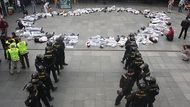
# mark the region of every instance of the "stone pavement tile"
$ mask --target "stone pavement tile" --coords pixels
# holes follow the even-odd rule
[[[187,82],[190,82],[190,72],[186,73],[182,73],[182,74],[184,78]]]
[[[167,56],[172,57],[177,57],[179,55],[177,53],[171,52],[166,52]]]
[[[190,101],[190,94],[184,94],[188,101]]]
[[[180,72],[174,72],[176,73],[171,72],[171,74],[173,78],[176,82],[184,82],[185,80],[183,76],[182,76]]]
[[[95,105],[96,101],[94,100],[85,100],[84,102],[84,106],[82,107],[97,107]],[[78,107],[77,105],[76,107]]]
[[[106,100],[113,100],[114,101],[117,95],[117,89],[115,88],[105,88],[105,96]]]
[[[189,102],[188,101],[180,100],[170,100],[172,101],[169,100],[170,105],[173,107],[180,107],[178,106],[183,107],[188,107],[189,106]]]
[[[81,100],[83,99],[79,100],[73,100],[73,107],[84,107],[84,104],[85,100]]]
[[[95,103],[95,107],[106,107],[105,100],[96,100]]]

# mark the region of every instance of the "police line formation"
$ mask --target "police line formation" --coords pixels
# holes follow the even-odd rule
[[[125,64],[124,68],[127,72],[121,76],[120,84],[119,85],[120,89],[117,91],[118,95],[115,101],[115,106],[119,105],[124,96],[126,100],[126,107],[152,107],[155,100],[155,96],[159,94],[159,87],[156,81],[156,77],[151,76],[150,70],[148,64],[144,62],[140,52],[138,50],[137,40],[136,36],[139,34],[130,33],[127,38],[124,45],[126,50],[124,54],[123,58],[121,62]],[[36,72],[31,75],[31,79],[27,85],[23,88],[29,93],[24,105],[31,107],[42,107],[41,100],[46,107],[54,107],[49,103],[54,99],[51,94],[51,91],[56,91],[57,87],[54,86],[50,77],[50,74],[52,74],[56,84],[59,80],[56,76],[61,74],[60,70],[64,68],[63,65],[69,65],[65,61],[65,49],[64,36],[59,35],[54,41],[48,41],[45,50],[45,54],[40,54],[36,56],[35,62]],[[22,68],[24,69],[26,68],[25,64],[25,60],[27,67],[31,67],[28,60],[28,56],[27,43],[18,39],[13,40],[11,39],[6,42],[9,42],[9,48],[6,55],[7,55],[8,59],[11,59],[9,64],[10,66],[10,74],[15,73],[13,72],[17,67],[17,62],[21,59]],[[29,19],[35,19],[32,17],[41,17],[36,15],[31,16],[26,20],[18,20],[23,24],[29,24],[31,20]],[[82,12],[81,14],[86,12],[91,13],[98,11],[100,11],[96,8],[92,9],[86,9],[77,13]],[[31,26],[24,25],[25,29],[24,30],[28,29],[32,31],[29,32],[36,32],[37,28],[33,28],[31,23]],[[108,7],[99,10],[106,12],[109,11],[114,11]],[[133,92],[132,93],[135,82],[137,84],[138,90]],[[119,8],[118,12],[121,11],[127,11],[123,8]],[[138,32],[143,32],[147,28],[143,28]],[[133,10],[135,14],[139,14],[137,10]],[[78,15],[73,10],[74,15]],[[72,12],[68,12],[67,15],[70,14],[70,16]],[[36,35],[37,33],[30,33]],[[11,70],[12,66],[13,64],[13,70]],[[163,21],[166,23],[166,20]],[[32,22],[36,20],[32,20]],[[40,32],[41,34],[41,29]]]
[[[146,18],[150,18],[150,23],[146,27],[144,26],[139,29],[135,34],[136,41],[138,45],[141,44],[145,44],[143,45],[151,44],[159,42],[158,41],[159,36],[163,35],[168,31],[168,27],[167,22],[168,24],[170,18],[164,13],[166,12],[159,12],[157,11],[153,12],[147,9],[143,11],[137,10],[132,8],[128,8],[112,6],[111,7],[99,8],[90,8],[78,9],[71,11],[67,12],[63,10],[58,12],[56,11],[49,12],[45,13],[39,13],[25,16],[24,18],[19,18],[18,23],[18,29],[16,30],[16,34],[20,36],[28,37],[28,39],[34,39],[36,43],[37,42],[41,43],[45,42],[49,40],[54,41],[57,37],[62,36],[63,36],[63,34],[55,35],[54,34],[56,33],[44,33],[43,28],[39,28],[34,25],[35,21],[36,21],[42,18],[52,17],[56,15],[57,16],[65,16],[63,17],[72,16],[80,16],[83,14],[90,14],[98,12],[104,12],[104,13],[117,11],[115,12],[127,12],[132,13],[136,15],[141,14],[145,16]],[[117,35],[117,37],[105,37],[100,35],[96,35],[91,37],[87,40],[86,45],[88,47],[98,46],[102,48],[102,47],[106,46],[111,47],[115,47],[117,46],[124,47],[125,41],[126,43],[127,37],[124,35]],[[67,46],[71,48],[77,43],[79,38],[79,34],[64,34],[66,38],[65,40],[67,40],[66,45]]]
[[[116,98],[115,102],[115,106],[118,106],[121,102],[121,101],[124,96],[126,100],[126,104],[125,107],[153,107],[153,104],[155,100],[155,96],[159,94],[159,87],[156,81],[156,78],[152,76],[148,64],[144,62],[135,40],[135,36],[132,32],[128,37],[128,38],[125,44],[125,48],[126,50],[123,57],[121,62],[125,64],[124,68],[126,71],[126,73],[122,75],[120,81],[119,86],[121,88],[117,91],[118,95]],[[57,75],[60,75],[59,67],[61,70],[63,66],[68,64],[64,63],[64,59],[61,52],[65,51],[60,49],[64,47],[60,45],[64,45],[63,38],[60,38],[56,40],[56,41],[53,46],[52,42],[48,42],[47,44],[46,51],[45,55],[37,55],[35,61],[35,65],[37,72],[33,74],[32,73],[31,80],[25,87],[25,88],[29,94],[28,98],[25,102],[26,105],[32,107],[41,107],[41,100],[46,106],[47,107],[51,107],[49,102],[53,100],[53,98],[51,95],[51,90],[54,91],[58,88],[53,86],[52,81],[50,77],[50,72],[52,72],[55,82],[58,82]],[[133,89],[135,82],[138,88],[139,89],[135,90]],[[55,57],[53,53],[53,52],[55,49]],[[59,55],[57,57],[57,54],[61,54]],[[57,74],[56,73],[57,70]]]

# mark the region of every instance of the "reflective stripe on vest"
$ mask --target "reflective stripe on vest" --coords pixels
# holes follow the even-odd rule
[[[17,44],[17,45],[21,55],[26,54],[27,53],[27,49],[26,42],[24,41],[20,42]]]
[[[14,61],[18,61],[19,59],[19,49],[17,48],[10,48],[12,49],[8,49],[8,51],[10,54],[11,60]]]

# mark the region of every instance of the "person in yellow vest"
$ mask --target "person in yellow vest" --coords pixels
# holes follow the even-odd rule
[[[25,69],[26,68],[25,64],[25,60],[28,68],[30,67],[28,56],[27,44],[26,41],[21,41],[17,43],[17,46],[19,50],[20,57],[20,61],[22,65],[22,69]]]
[[[13,66],[14,71],[16,68],[17,70],[17,63],[19,60],[19,50],[16,46],[16,43],[12,43],[11,42],[10,47],[7,51],[7,54],[9,62],[9,71],[11,75],[14,73],[12,69]],[[18,73],[21,71],[17,71]],[[12,66],[11,65],[12,63]]]
[[[11,43],[15,43],[15,40],[13,38],[9,37],[7,37],[5,43],[5,48],[4,53],[5,51],[4,56],[5,54],[5,59],[7,59],[7,54],[6,53],[9,48],[10,50],[10,45]]]

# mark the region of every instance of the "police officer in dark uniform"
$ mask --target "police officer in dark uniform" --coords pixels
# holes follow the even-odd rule
[[[133,47],[132,45],[129,50],[127,55],[126,56],[126,60],[124,69],[126,69],[126,71],[135,58],[135,56],[138,51],[136,46]]]
[[[62,51],[61,49],[62,52],[63,58],[63,65],[68,65],[65,61],[65,48],[64,37],[62,36],[58,38],[57,41],[61,46]]]
[[[135,73],[134,75],[136,80],[138,81],[140,79],[141,75],[142,72],[140,67],[144,62],[142,58],[140,53],[138,51],[136,54],[135,52],[135,57],[132,62],[131,65],[134,69]]]
[[[53,76],[56,83],[59,81],[57,77],[57,75],[55,71],[56,71],[55,64],[55,54],[53,49],[53,45],[52,42],[48,42],[47,45],[47,47],[45,49],[44,60],[44,64],[47,72],[50,76],[50,71],[52,71]]]
[[[135,41],[134,34],[131,33],[128,38],[125,44],[125,49],[126,49],[121,62],[124,63],[124,62],[127,58],[127,54],[130,53],[130,50],[133,43],[131,42],[133,42],[137,43]]]
[[[39,76],[40,81],[41,81],[45,84],[48,89],[49,96],[52,96],[50,94],[50,90],[51,88],[53,92],[54,91],[58,88],[56,87],[54,87],[50,77],[45,71],[45,69],[42,65],[40,66],[39,67],[39,72],[38,70]],[[51,99],[51,97],[48,98]]]
[[[127,97],[127,102],[125,107],[148,107],[148,103],[149,101],[148,96],[146,92],[146,85],[144,84],[140,84],[139,90],[133,93]]]
[[[155,100],[155,96],[159,94],[159,87],[157,83],[156,82],[156,78],[155,78],[151,76],[150,75],[150,79],[146,79],[148,82],[147,91],[148,97],[149,95],[149,100],[148,107],[153,107],[153,104]]]
[[[135,80],[133,76],[134,74],[134,70],[129,68],[127,73],[126,73],[121,76],[119,88],[120,86],[121,90],[118,90],[118,95],[116,99],[115,104],[116,106],[120,104],[120,102],[124,96],[127,96],[131,93],[132,89],[133,85],[134,87]]]
[[[34,86],[35,89],[37,90],[39,98],[40,98],[45,105],[47,107],[54,107],[51,105],[50,104],[47,97],[47,91],[46,93],[47,89],[46,91],[47,87],[43,84],[43,82],[39,80],[38,73],[33,73],[35,74],[32,74],[31,78],[32,76],[32,80],[31,81]]]
[[[25,100],[25,105],[31,107],[42,107],[42,105],[40,101],[40,98],[38,94],[38,90],[37,90],[36,86],[31,83],[29,83],[26,89],[27,91],[28,93],[29,91],[29,97],[28,95],[26,102]]]
[[[37,56],[36,54],[35,62],[35,66],[37,71],[40,71],[40,67],[39,69],[40,66],[44,66],[44,55],[40,54],[38,54]]]
[[[53,45],[55,52],[56,62],[55,60],[55,65],[58,72],[58,76],[60,73],[59,69],[63,69],[63,52],[62,52],[64,47],[61,45],[60,41],[56,40],[55,44]]]

